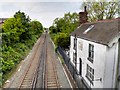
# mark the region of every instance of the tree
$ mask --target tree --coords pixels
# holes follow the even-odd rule
[[[107,2],[104,0],[101,2],[96,2],[96,0],[93,2],[84,2],[82,6],[83,8],[83,6],[87,6],[88,18],[89,21],[94,21],[106,19],[110,19],[114,18],[118,15],[118,11],[120,10],[118,7],[118,2],[115,2],[111,1]]]
[[[79,15],[77,13],[73,13],[71,14],[70,12],[66,14],[65,13],[64,17],[60,18],[56,18],[53,23],[53,25],[49,27],[50,32],[53,39],[56,45],[60,46],[65,49],[69,47],[70,43],[69,44],[70,40],[69,37],[70,39],[70,33],[76,29],[79,23],[78,24],[79,20]]]
[[[2,42],[8,45],[6,46],[12,45],[20,41],[24,41],[24,40],[29,38],[30,37],[28,31],[29,33],[29,29],[30,25],[29,26],[30,21],[29,17],[24,14],[26,13],[22,12],[18,11],[19,12],[16,12],[13,18],[10,18],[5,21],[2,27],[3,29],[3,41],[5,42]]]
[[[69,33],[73,31],[78,25],[79,19],[79,15],[76,13],[72,13],[72,15],[69,11],[69,13],[65,14],[63,18],[56,18],[54,21],[52,29],[54,26],[54,32],[57,33],[61,32],[65,33]]]
[[[2,80],[2,82],[0,79],[0,84],[6,80],[8,76],[6,75],[10,75],[7,73],[11,72],[12,69],[15,68],[18,63],[23,59],[24,59],[25,56],[31,48],[43,31],[43,27],[41,23],[38,21],[32,21],[31,23],[29,16],[25,15],[25,13],[20,11],[16,12],[13,18],[10,18],[6,20],[2,26],[2,47],[1,45],[0,50],[2,53],[2,58],[0,58],[0,62],[2,63],[2,70],[3,72],[1,73],[0,71],[0,78],[2,74],[3,75]],[[1,71],[1,67],[0,69]]]
[[[20,40],[19,36],[24,32],[25,32],[21,22],[21,19],[20,18],[14,19],[16,18],[10,18],[8,19],[4,22],[4,23],[2,27],[3,29],[3,37],[2,35],[3,39],[3,44],[6,44],[8,46],[13,44],[19,42],[19,38]]]
[[[39,37],[42,32],[43,32],[43,28],[42,24],[38,21],[34,21],[30,22],[30,35],[37,35]]]
[[[70,44],[70,39],[69,34],[65,33],[58,33],[60,34],[56,35],[54,39],[55,39],[55,43],[57,46],[61,46],[63,49],[68,49]]]
[[[23,26],[24,25],[29,22],[30,22],[31,18],[30,20],[29,16],[25,15],[25,13],[20,11],[19,9],[19,11],[15,13],[14,18],[21,18],[22,22]]]
[[[49,27],[50,33],[57,33],[56,30],[57,29],[53,26],[51,26]]]

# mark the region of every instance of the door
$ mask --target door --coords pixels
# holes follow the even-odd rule
[[[117,86],[118,90],[120,90],[120,39],[119,39],[118,52],[118,70],[117,68],[118,72],[118,75],[117,80],[118,78],[117,82]]]
[[[82,75],[82,59],[80,57],[79,61],[80,59],[79,70],[79,74]]]

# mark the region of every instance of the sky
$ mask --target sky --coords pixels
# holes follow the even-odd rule
[[[72,13],[74,12],[79,13],[81,11],[81,7],[82,1],[78,0],[51,0],[53,1],[47,0],[18,0],[20,1],[16,0],[0,0],[0,18],[8,18],[13,17],[14,14],[19,10],[23,12],[28,15],[29,15],[29,17],[33,20],[37,20],[41,22],[43,26],[47,28],[51,26],[54,20],[54,19],[58,18],[63,17],[65,13],[71,12]]]

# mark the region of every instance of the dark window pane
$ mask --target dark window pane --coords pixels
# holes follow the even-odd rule
[[[92,82],[94,79],[94,69],[92,69],[87,63],[87,71],[86,75]]]

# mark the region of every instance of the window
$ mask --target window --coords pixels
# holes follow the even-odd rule
[[[76,53],[73,52],[73,61],[75,64],[76,57]]]
[[[72,48],[76,49],[77,44],[77,40],[78,39],[74,38],[74,47]]]
[[[89,45],[89,49],[88,56],[88,60],[93,63],[94,53],[94,45],[90,44]]]
[[[82,52],[83,48],[83,42],[81,41],[78,42],[79,48]]]
[[[92,69],[87,63],[87,71],[86,76],[91,83],[93,84],[94,78],[94,69]]]

